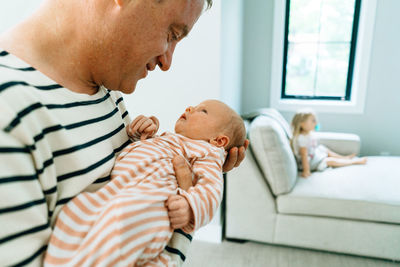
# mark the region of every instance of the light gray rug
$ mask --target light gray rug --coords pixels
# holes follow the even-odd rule
[[[400,267],[400,262],[394,262],[376,259],[345,255],[297,248],[270,245],[252,242],[240,243],[225,241],[219,244],[203,242],[194,240],[190,248],[184,267],[391,267]]]

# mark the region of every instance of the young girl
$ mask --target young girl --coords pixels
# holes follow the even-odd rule
[[[328,167],[338,167],[356,164],[365,164],[367,160],[365,157],[361,158],[355,157],[355,154],[344,156],[338,154],[328,149],[324,146],[318,144],[318,140],[314,134],[314,130],[317,124],[316,116],[313,110],[309,109],[305,109],[297,112],[293,118],[291,124],[293,132],[293,136],[291,140],[291,146],[293,150],[300,170],[302,170],[302,177],[309,177],[312,171],[322,171]]]

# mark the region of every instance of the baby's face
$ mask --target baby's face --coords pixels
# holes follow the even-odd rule
[[[192,139],[209,141],[218,136],[224,128],[229,119],[232,112],[228,106],[221,102],[216,100],[207,100],[194,107],[190,107],[186,108],[185,112],[180,116],[175,125],[175,132],[182,135]]]

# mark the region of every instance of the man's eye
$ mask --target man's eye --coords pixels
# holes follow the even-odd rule
[[[180,35],[176,32],[175,31],[171,31],[169,37],[169,41],[178,41],[180,39]]]

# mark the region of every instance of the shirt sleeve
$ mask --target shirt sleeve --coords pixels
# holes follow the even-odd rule
[[[187,199],[194,215],[194,221],[189,223],[189,225],[181,229],[188,233],[195,231],[210,222],[218,208],[221,202],[223,193],[223,188],[222,167],[223,161],[217,153],[211,153],[206,159],[199,159],[194,162],[192,170],[195,176],[196,184],[187,191],[178,188],[179,193]]]
[[[308,139],[304,134],[303,136],[302,134],[298,136],[298,138],[297,142],[299,147],[308,147]]]
[[[31,152],[31,148],[27,147],[9,134],[1,130],[0,135],[0,193],[1,197],[0,206],[0,223],[1,227],[0,236],[0,257],[2,265],[8,266],[13,265],[33,265],[38,266],[42,265],[43,254],[47,247],[47,241],[50,237],[51,231],[46,200],[39,179],[39,174],[36,170]]]

